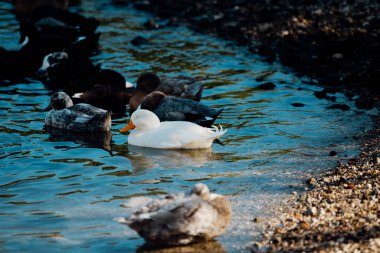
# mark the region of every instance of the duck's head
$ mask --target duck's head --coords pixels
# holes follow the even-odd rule
[[[107,86],[109,86],[116,90],[123,90],[127,88],[126,83],[126,81],[123,75],[122,76],[119,72],[109,69],[103,69],[99,71],[99,81],[102,85]]]
[[[145,97],[141,103],[141,109],[147,109],[153,111],[160,103],[165,97],[166,96],[163,92],[157,91],[153,91],[155,92],[152,92],[146,96]]]
[[[139,109],[134,112],[131,116],[131,118],[128,125],[120,130],[121,133],[124,133],[135,128],[138,130],[144,131],[159,127],[160,125],[160,121],[158,117],[152,112],[148,110],[143,109]]]
[[[67,61],[69,58],[68,54],[65,52],[53,52],[55,53],[51,53],[45,56],[43,60],[42,65],[38,70],[36,73],[37,77],[41,79],[47,78],[47,77],[49,74],[49,69],[53,67],[63,63]]]
[[[208,200],[210,195],[209,189],[208,189],[207,185],[206,185],[202,183],[199,183],[194,185],[191,191],[191,194],[197,195],[200,198],[204,200]]]
[[[161,80],[160,79],[155,73],[149,72],[145,72],[141,74],[140,74],[137,80],[136,87],[138,90],[147,93],[149,93],[153,91],[161,84]]]
[[[61,110],[65,108],[73,106],[73,103],[70,97],[64,92],[55,92],[57,93],[53,93],[51,97],[50,103],[46,109],[44,110],[47,111],[52,109],[57,110]]]

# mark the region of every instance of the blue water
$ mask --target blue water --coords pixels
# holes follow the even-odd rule
[[[0,252],[133,252],[145,242],[132,230],[113,221],[113,218],[123,216],[128,211],[120,206],[125,201],[136,196],[154,196],[177,191],[187,191],[195,182],[204,182],[214,191],[227,195],[233,204],[233,221],[226,233],[217,239],[217,247],[228,252],[245,252],[256,228],[252,221],[253,217],[265,217],[271,214],[271,206],[279,203],[293,192],[303,190],[302,180],[308,176],[356,154],[358,147],[352,136],[370,127],[368,113],[358,114],[354,110],[346,111],[324,109],[332,102],[315,99],[313,92],[322,88],[303,84],[307,77],[298,77],[276,63],[270,64],[263,62],[259,58],[228,42],[196,33],[182,27],[169,27],[157,30],[146,31],[141,25],[151,17],[128,7],[117,7],[105,1],[95,1],[83,0],[80,6],[73,10],[101,20],[101,54],[92,59],[106,68],[116,69],[133,83],[140,72],[148,70],[171,75],[181,74],[201,77],[210,76],[210,80],[205,82],[203,102],[216,108],[224,108],[221,118],[216,121],[229,131],[221,140],[225,145],[214,145],[210,150],[172,151],[138,148],[127,145],[127,136],[118,132],[129,116],[113,120],[112,127],[112,136],[94,136],[97,143],[82,137],[64,135],[44,130],[44,109],[49,102],[50,92],[38,81],[0,87],[0,228]],[[18,25],[10,11],[10,3],[0,2],[0,45],[9,49],[18,47]],[[132,46],[130,42],[137,34],[149,38],[149,44],[139,47]],[[263,82],[273,82],[277,88],[272,91],[262,91],[254,88]],[[342,94],[336,93],[337,101],[353,106]],[[338,152],[338,157],[327,156],[332,149]],[[305,103],[304,107],[291,107],[294,102]]]

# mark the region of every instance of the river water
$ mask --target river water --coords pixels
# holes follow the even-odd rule
[[[119,71],[133,83],[140,72],[148,70],[170,75],[179,74],[210,78],[205,84],[203,102],[216,108],[225,108],[217,123],[229,130],[221,139],[225,146],[215,144],[212,149],[189,151],[170,151],[138,148],[127,145],[127,136],[118,132],[129,116],[112,120],[112,136],[94,136],[88,138],[44,130],[44,109],[49,102],[50,92],[39,81],[9,85],[0,87],[0,227],[0,252],[134,252],[145,243],[133,230],[112,221],[116,217],[122,216],[129,211],[121,207],[125,201],[136,196],[154,196],[176,191],[188,191],[196,182],[205,182],[211,190],[228,196],[233,206],[233,220],[229,228],[212,247],[222,252],[248,252],[247,247],[258,227],[251,221],[256,217],[266,217],[272,215],[271,206],[280,203],[294,191],[299,192],[303,190],[302,180],[358,153],[358,146],[352,137],[370,127],[368,113],[358,113],[354,110],[345,111],[325,109],[333,102],[315,99],[313,92],[322,89],[303,83],[310,80],[295,75],[276,63],[269,65],[242,48],[225,41],[199,34],[182,27],[168,27],[156,30],[147,30],[141,25],[151,17],[130,7],[115,6],[105,1],[92,1],[86,0],[73,10],[101,20],[101,53],[92,59],[104,67]],[[9,10],[12,6],[7,2],[0,2],[0,45],[8,49],[17,48],[18,26]],[[129,42],[138,35],[148,38],[149,44],[137,47]],[[273,82],[277,87],[269,92],[254,88],[264,82]],[[355,107],[341,95],[336,93],[337,101]],[[305,107],[293,107],[291,103],[303,103]],[[337,151],[339,156],[328,156],[331,150]]]

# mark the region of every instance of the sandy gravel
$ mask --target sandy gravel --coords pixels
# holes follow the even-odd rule
[[[255,243],[252,248],[252,252],[380,252],[380,134],[380,128],[379,119],[375,119],[375,129],[361,137],[362,150],[360,155],[345,162],[317,177],[309,178],[306,183],[312,188],[298,196],[294,197],[290,202],[288,207],[279,212],[279,217],[265,222],[266,228],[263,239]]]

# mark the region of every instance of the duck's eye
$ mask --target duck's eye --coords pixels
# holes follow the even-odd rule
[[[63,54],[59,53],[55,55],[55,58],[58,60],[63,60],[65,58]]]
[[[54,60],[53,55],[52,57],[51,55],[47,57],[47,60],[50,65],[54,63]]]

